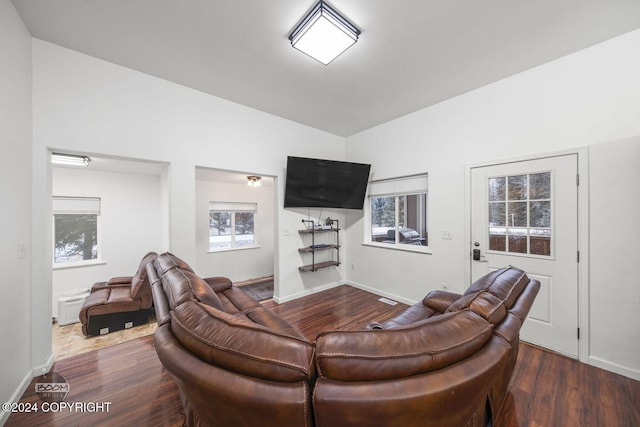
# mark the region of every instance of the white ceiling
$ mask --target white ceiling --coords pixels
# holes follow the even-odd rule
[[[33,36],[84,53],[338,135],[347,136],[536,66],[640,27],[640,0],[330,0],[331,4],[362,30],[359,42],[330,64],[324,66],[291,47],[287,37],[296,24],[314,4],[313,0],[12,0]]]

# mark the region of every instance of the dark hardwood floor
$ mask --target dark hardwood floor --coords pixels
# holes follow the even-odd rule
[[[64,402],[98,403],[110,401],[109,412],[42,411],[35,413],[12,413],[5,426],[181,426],[184,420],[177,388],[158,360],[150,337],[144,337],[107,348],[56,361],[52,370],[64,376],[71,388]],[[580,363],[574,360],[523,343],[520,349],[518,360],[503,409],[498,418],[497,426],[568,427],[635,427],[640,426],[640,382]],[[349,286],[340,287],[278,305],[271,300],[263,304],[301,329],[312,341],[320,331],[330,329],[359,329],[373,320],[382,321],[407,308],[400,303],[394,306],[379,302],[377,296]],[[42,405],[34,389],[35,379],[19,402]]]

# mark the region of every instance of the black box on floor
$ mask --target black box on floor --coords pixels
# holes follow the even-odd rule
[[[112,332],[145,324],[149,321],[149,318],[153,311],[153,309],[146,309],[142,310],[127,312],[121,312],[98,315],[94,315],[89,318],[87,326],[87,333],[91,336],[103,335]]]

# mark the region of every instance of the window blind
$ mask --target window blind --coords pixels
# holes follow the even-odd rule
[[[53,214],[93,214],[100,215],[101,207],[101,198],[83,197],[66,197],[54,196],[53,199],[52,208]]]
[[[242,211],[246,212],[257,211],[257,203],[243,202],[210,202],[209,207],[210,211]]]
[[[369,196],[379,197],[389,195],[403,195],[427,193],[428,187],[428,174],[422,174],[403,177],[373,181],[369,183]]]

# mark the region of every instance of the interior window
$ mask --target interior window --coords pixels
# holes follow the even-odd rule
[[[427,174],[415,176],[370,182],[369,191],[369,214],[370,220],[368,234],[370,243],[378,243],[400,247],[409,245],[414,246],[428,246],[427,215]]]
[[[210,202],[209,223],[209,250],[212,251],[239,248],[253,247],[257,245],[255,234],[255,226],[257,211],[257,203],[242,203]]]
[[[98,221],[100,213],[100,198],[69,197],[53,197],[54,265],[60,265],[72,263],[80,263],[95,260],[99,258],[98,233]]]

